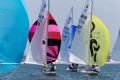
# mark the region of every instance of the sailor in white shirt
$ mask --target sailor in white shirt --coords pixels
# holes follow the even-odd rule
[[[100,67],[97,65],[92,65],[92,67],[91,71],[93,71],[99,73],[100,71]]]

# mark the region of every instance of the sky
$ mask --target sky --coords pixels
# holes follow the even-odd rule
[[[120,0],[93,0],[93,6],[94,4],[93,10],[93,14],[94,14],[98,17],[105,23],[108,28],[110,32],[111,40],[111,45],[110,50],[112,51],[114,44],[117,38],[118,30],[119,32],[120,22],[120,8],[119,10],[120,4]],[[77,24],[79,19],[79,15],[80,16],[84,5],[86,1],[87,0],[50,0],[50,11],[53,15],[57,23],[60,28],[61,32],[62,32],[65,22],[65,21],[70,10],[73,5],[74,8],[74,22],[73,22],[76,26]],[[25,5],[28,12],[29,17],[30,21],[30,25],[32,25],[35,21],[36,20],[37,20],[40,9],[41,4],[42,0],[25,0]]]

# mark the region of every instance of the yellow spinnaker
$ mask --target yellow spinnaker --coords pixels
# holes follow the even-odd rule
[[[110,35],[108,30],[106,26],[97,16],[93,15],[92,16],[92,21],[91,28],[90,43],[90,52],[89,50],[90,53],[88,55],[88,65],[96,64],[100,66],[103,66],[106,62],[106,61],[108,54],[110,46]]]

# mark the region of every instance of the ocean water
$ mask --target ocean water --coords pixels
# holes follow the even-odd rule
[[[66,70],[68,66],[69,65],[63,64],[57,64],[57,72],[56,76],[54,75],[48,75],[41,73],[42,69],[41,67],[37,65],[33,65],[23,64],[24,65],[19,65],[16,70],[16,72],[15,70],[12,74],[8,73],[0,74],[0,80],[120,80],[120,64],[106,64],[103,68],[102,66],[101,71],[99,75],[95,75],[93,76],[82,74],[79,72],[70,72]]]

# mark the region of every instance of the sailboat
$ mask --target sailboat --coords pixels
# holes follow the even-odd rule
[[[4,0],[0,0],[0,35],[1,33],[0,40],[0,73],[8,72],[11,71],[15,69],[18,63],[19,64],[22,60],[22,59],[24,52],[27,40],[27,38],[29,30],[29,22],[27,14],[25,8],[23,4],[25,4],[20,0],[16,0],[12,1],[8,0],[6,1]]]
[[[74,34],[76,30],[76,26],[74,25],[73,24],[73,7],[72,7],[67,17],[64,27],[62,34],[62,40],[61,45],[60,52],[57,62],[61,63],[70,64],[69,67],[71,66],[71,69],[66,69],[72,71],[77,71],[77,68],[76,70],[77,66],[75,69],[75,66],[72,66],[72,64],[77,65],[73,63],[71,63],[70,58],[73,58],[71,57],[73,56],[70,57],[71,51],[72,41],[74,37]]]
[[[95,64],[99,66],[99,67],[103,66],[106,62],[107,57],[108,55],[110,44],[110,35],[108,30],[105,24],[96,16],[92,14],[92,8],[93,2],[91,0],[87,0],[87,1],[84,8],[79,20],[79,21],[75,34],[74,39],[72,45],[71,51],[73,56],[75,57],[71,59],[75,62],[74,63],[80,64],[79,61],[79,59],[81,59],[85,62],[87,66],[91,66]],[[92,74],[96,74],[96,73],[85,71],[80,71],[83,73]]]
[[[53,15],[52,17],[51,13],[49,13],[49,19],[50,23],[48,25],[48,49],[49,49],[47,53],[47,61],[48,63],[52,61],[53,62],[55,62],[57,60],[58,54],[60,49],[61,41],[60,31],[55,21],[54,20]],[[31,43],[33,37],[37,28],[37,20],[32,26],[29,33],[29,42]],[[24,62],[28,63],[32,63],[32,61],[34,65],[36,62],[31,60],[33,59],[31,58],[26,58],[26,61]],[[28,52],[27,57],[30,57],[29,53]],[[33,55],[35,55],[34,53]],[[31,56],[32,58],[32,55]],[[30,60],[27,60],[28,59]]]
[[[44,16],[44,18],[42,18],[41,22],[42,23],[38,24],[39,20],[36,21],[32,26],[30,30],[29,37],[30,46],[31,52],[27,53],[25,64],[26,63],[41,65],[47,64],[55,62],[58,56],[58,55],[60,48],[61,42],[61,38],[60,31],[55,20],[54,19],[54,18],[50,12],[48,10],[47,15],[47,17],[43,15],[45,15],[46,14],[42,14],[43,17]],[[42,6],[45,10],[45,6],[44,8],[43,6],[47,5],[46,4],[45,0],[43,0]],[[40,14],[41,16],[41,11],[40,13],[39,16]],[[48,20],[48,22],[45,21]]]

